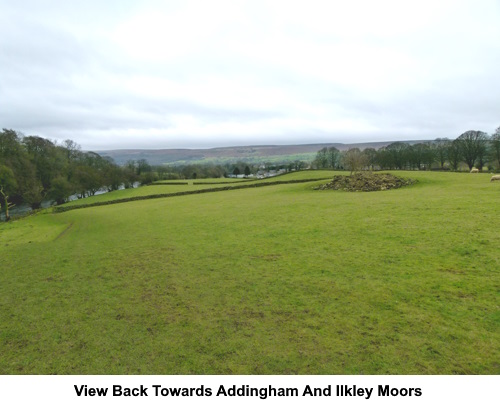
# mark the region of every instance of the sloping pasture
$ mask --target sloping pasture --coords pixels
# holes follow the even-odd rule
[[[312,190],[319,182],[244,189],[133,202],[57,213],[47,212],[0,226],[0,374],[419,374],[497,374],[500,370],[500,218],[496,212],[500,195],[500,184],[489,183],[489,176],[451,173],[402,172],[396,174],[420,180],[416,186],[372,194]],[[304,172],[291,175],[297,178],[309,175]],[[314,176],[325,177],[325,172],[314,172]]]

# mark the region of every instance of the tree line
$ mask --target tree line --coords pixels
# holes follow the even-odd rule
[[[121,167],[114,163],[112,159],[103,157],[93,152],[82,152],[80,146],[70,139],[59,144],[38,136],[25,136],[11,129],[3,129],[0,133],[0,205],[5,215],[6,222],[10,219],[9,209],[18,204],[27,204],[33,209],[40,208],[43,201],[50,200],[58,204],[65,203],[72,195],[81,198],[93,195],[100,190],[112,191],[122,187],[132,187],[136,183],[152,181],[151,176],[148,175],[149,167],[146,162],[137,162]]]
[[[33,209],[40,208],[43,201],[52,201],[58,204],[66,203],[71,196],[82,198],[96,194],[99,190],[112,191],[122,187],[129,188],[139,184],[148,184],[158,180],[166,180],[227,177],[242,174],[246,176],[264,171],[284,169],[288,171],[304,169],[309,163],[301,161],[280,164],[270,163],[249,164],[242,161],[220,165],[206,164],[175,166],[160,165],[152,166],[145,159],[131,160],[119,167],[110,157],[103,157],[96,153],[82,151],[80,146],[70,139],[59,143],[37,136],[25,136],[11,129],[3,129],[0,133],[0,205],[5,214],[5,219],[9,220],[9,209],[15,204],[27,204]],[[319,150],[310,167],[321,169],[337,169],[354,171],[364,169],[428,170],[432,168],[458,170],[461,164],[465,164],[470,168],[500,170],[500,126],[492,135],[479,131],[467,131],[454,140],[443,138],[411,145],[406,142],[394,142],[380,149],[368,148],[361,150],[357,148],[341,151],[334,147]]]
[[[339,151],[336,147],[323,148],[318,152],[312,164],[313,168],[323,169],[327,168],[354,171],[362,169],[405,170],[429,170],[434,168],[444,170],[459,170],[460,164],[466,164],[470,170],[475,167],[480,170],[486,169],[492,171],[500,169],[500,127],[491,135],[481,131],[471,130],[462,134],[453,141],[446,138],[438,138],[433,141],[410,144],[406,142],[394,142],[385,147],[377,149],[371,148],[362,149],[354,148],[344,151]]]
[[[39,209],[44,201],[52,201],[58,205],[67,202],[71,196],[82,198],[94,195],[100,190],[113,191],[122,187],[129,188],[139,185],[149,184],[157,180],[209,178],[218,178],[241,173],[247,175],[257,172],[262,165],[253,165],[242,162],[230,163],[223,165],[208,164],[204,165],[169,166],[163,165],[152,166],[145,159],[129,160],[122,166],[117,165],[111,157],[103,157],[94,152],[84,152],[78,144],[69,139],[59,143],[37,136],[26,136],[12,129],[3,129],[0,133],[0,207],[4,213],[6,222],[10,219],[9,210],[16,205],[27,204],[33,209]],[[275,168],[271,163],[267,167]]]
[[[267,171],[284,169],[285,171],[300,170],[306,167],[307,163],[296,159],[296,161],[285,163],[275,163],[271,162],[257,163],[252,163],[241,161],[215,165],[216,164],[192,164],[173,166],[155,166],[154,169],[158,175],[158,179],[191,179],[214,178],[237,176],[241,175],[246,176],[254,175],[258,173]]]

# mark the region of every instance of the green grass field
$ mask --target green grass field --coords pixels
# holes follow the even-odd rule
[[[209,164],[218,165],[229,164],[244,160],[243,161],[249,164],[257,164],[268,163],[280,165],[290,163],[297,161],[312,162],[316,156],[317,152],[304,152],[304,153],[269,155],[250,156],[252,155],[233,156],[205,157],[198,159],[181,160],[183,159],[169,161],[169,164],[180,165],[194,165],[198,164],[203,165]]]
[[[0,374],[498,374],[500,370],[500,217],[498,213],[500,186],[484,174],[400,172],[394,174],[419,179],[416,185],[402,189],[371,193],[312,190],[322,181],[164,198],[75,210],[57,214],[48,211],[0,226]],[[150,189],[204,187],[206,186],[152,186],[93,198],[122,198],[123,193],[148,193]],[[292,173],[279,180],[333,176],[333,171]]]

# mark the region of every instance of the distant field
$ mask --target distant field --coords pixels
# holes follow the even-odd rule
[[[130,160],[146,159],[151,164],[157,165],[166,164],[173,165],[196,164],[217,164],[234,163],[238,161],[243,161],[250,164],[267,163],[281,163],[292,162],[296,160],[312,161],[320,149],[333,146],[341,150],[346,150],[353,147],[363,149],[368,147],[377,149],[391,143],[390,141],[355,144],[329,143],[321,144],[289,145],[263,145],[243,146],[223,147],[204,149],[128,149],[97,151],[101,156],[108,156],[121,165]],[[412,144],[421,141],[408,140],[407,143]]]
[[[490,182],[487,174],[416,172],[393,172],[419,181],[416,185],[402,189],[372,193],[312,190],[320,181],[163,198],[75,210],[57,214],[46,213],[0,225],[0,374],[498,374],[500,370],[500,218],[497,213],[500,184]],[[93,199],[116,198],[161,190],[194,189],[214,185],[191,185],[152,186],[106,194]],[[306,171],[283,176],[274,180],[333,177],[334,171]]]
[[[333,172],[325,171],[303,171],[299,172],[292,172],[283,177],[282,175],[258,180],[226,178],[212,179],[183,180],[175,181],[160,181],[152,185],[135,188],[119,190],[69,202],[63,206],[75,206],[139,197],[151,196],[153,195],[174,193],[207,189],[221,188],[232,185],[237,186],[274,182],[282,180],[288,181],[293,180],[324,178],[329,176],[333,176]],[[182,184],[187,182],[189,184]]]
[[[281,155],[249,156],[239,157],[235,156],[221,157],[203,157],[198,159],[178,160],[170,163],[176,165],[201,164],[210,164],[219,165],[231,163],[234,163],[239,160],[244,160],[245,163],[252,164],[260,164],[264,163],[281,164],[291,163],[297,161],[312,162],[316,156],[317,151],[313,152]]]

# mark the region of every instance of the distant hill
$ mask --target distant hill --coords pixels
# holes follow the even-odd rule
[[[333,146],[340,150],[345,150],[355,147],[362,149],[369,148],[378,148],[389,145],[395,141],[386,141],[384,142],[358,143],[352,144],[334,143],[291,145],[264,145],[221,147],[206,149],[126,149],[98,151],[101,156],[105,157],[110,156],[117,164],[122,165],[130,160],[146,159],[151,164],[156,165],[167,164],[171,165],[202,164],[206,163],[221,164],[242,161],[249,163],[262,163],[266,162],[283,163],[297,160],[312,161],[320,149]],[[412,144],[424,141],[403,141]]]

